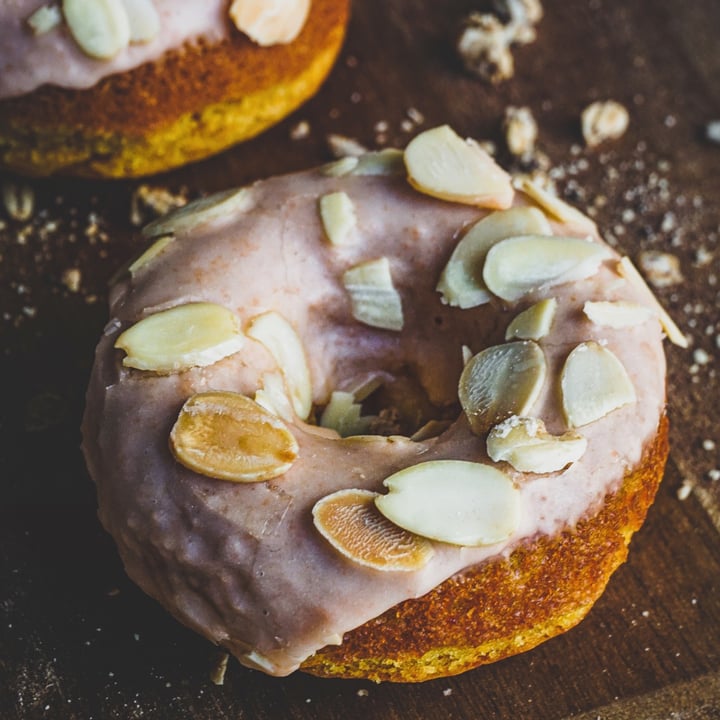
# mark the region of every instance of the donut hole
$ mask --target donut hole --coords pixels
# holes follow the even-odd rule
[[[392,373],[386,371],[376,378],[368,394],[358,400],[361,409],[360,414],[366,421],[354,431],[343,433],[347,436],[362,434],[368,434],[385,436],[400,435],[412,438],[420,429],[424,438],[439,434],[452,422],[456,419],[461,411],[460,402],[439,403],[433,402],[418,376],[411,366],[396,368]],[[320,407],[316,409],[316,418],[322,417],[324,407]]]

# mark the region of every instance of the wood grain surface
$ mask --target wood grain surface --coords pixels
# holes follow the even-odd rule
[[[720,718],[720,462],[719,404],[720,146],[704,138],[705,124],[720,117],[720,4],[715,0],[547,0],[536,43],[515,49],[516,77],[493,88],[464,72],[452,49],[460,19],[483,0],[357,0],[343,54],[321,92],[296,114],[261,137],[214,158],[163,176],[134,182],[31,181],[36,209],[28,221],[13,220],[0,210],[0,718],[260,720],[265,718],[352,719],[479,718],[597,719]],[[230,662],[222,687],[209,681],[219,650],[177,624],[126,579],[112,544],[96,521],[94,492],[79,453],[79,425],[94,345],[106,319],[106,282],[115,270],[143,246],[131,215],[131,199],[142,182],[190,197],[329,160],[327,134],[340,133],[369,146],[405,144],[416,131],[447,121],[462,134],[496,141],[503,163],[502,117],[509,105],[529,105],[539,125],[539,148],[550,158],[558,187],[572,200],[593,212],[608,238],[635,259],[648,250],[676,256],[683,277],[656,292],[691,341],[690,350],[667,346],[672,452],[665,479],[644,529],[633,540],[629,561],[615,575],[602,599],[580,627],[525,654],[454,678],[415,686],[320,680],[300,674],[274,680]],[[609,97],[625,104],[632,119],[626,136],[593,150],[583,147],[578,116],[589,102]],[[309,136],[293,140],[290,131],[301,121],[309,122]]]

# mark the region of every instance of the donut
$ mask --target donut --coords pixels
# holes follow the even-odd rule
[[[529,649],[579,623],[601,593],[652,503],[668,453],[663,336],[683,345],[684,338],[630,262],[603,242],[593,221],[525,177],[511,177],[475,144],[443,125],[421,133],[403,150],[384,150],[200,199],[144,227],[148,248],[120,274],[110,293],[110,320],[97,347],[83,422],[83,450],[98,492],[99,518],[116,543],[129,576],[180,620],[251,667],[279,677],[300,669],[320,676],[415,682],[450,675]]]
[[[47,4],[32,0],[0,4],[0,168],[38,177],[57,173],[93,177],[135,177],[161,172],[213,154],[257,134],[283,118],[316,92],[333,64],[343,40],[349,12],[349,0],[212,0],[200,3],[187,0],[73,0]]]

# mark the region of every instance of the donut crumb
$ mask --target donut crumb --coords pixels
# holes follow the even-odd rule
[[[144,225],[149,221],[187,204],[188,200],[188,192],[186,188],[182,188],[179,192],[175,193],[164,187],[141,184],[134,191],[130,200],[130,221],[133,226],[138,227]]]
[[[229,653],[224,653],[218,658],[216,660],[210,672],[209,678],[214,685],[220,686],[224,685],[225,677],[229,659]]]
[[[619,139],[627,130],[629,123],[629,114],[626,108],[619,102],[612,100],[594,102],[586,107],[581,116],[581,124],[582,134],[587,146],[593,148],[609,140]]]
[[[536,37],[535,26],[542,17],[543,11],[540,0],[496,0],[494,4],[496,10],[494,14],[475,11],[467,15],[462,23],[463,28],[457,42],[457,51],[466,69],[484,81],[496,84],[513,77],[515,69],[512,46],[528,44],[534,41]]]

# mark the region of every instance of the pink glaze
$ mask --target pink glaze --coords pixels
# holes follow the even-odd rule
[[[452,458],[488,462],[484,439],[473,435],[463,414],[444,435],[419,443],[405,438],[333,439],[319,436],[298,420],[289,426],[301,446],[299,458],[285,475],[269,482],[244,485],[214,480],[194,473],[174,461],[168,448],[168,434],[184,401],[195,392],[221,388],[254,396],[263,373],[276,368],[264,347],[248,338],[242,351],[214,365],[164,377],[123,368],[113,344],[121,330],[157,309],[200,300],[218,302],[237,313],[244,327],[253,316],[270,309],[285,315],[301,336],[310,362],[315,403],[326,404],[333,389],[350,387],[355,379],[379,370],[394,374],[409,366],[437,405],[455,403],[464,344],[475,351],[504,341],[504,329],[516,313],[541,297],[537,295],[509,307],[496,302],[466,311],[443,305],[434,287],[462,229],[486,211],[422,196],[398,176],[335,178],[313,171],[259,182],[252,187],[253,208],[178,236],[156,260],[114,288],[110,323],[98,347],[84,422],[84,451],[98,490],[101,521],[116,540],[130,576],[185,624],[232,651],[244,664],[281,676],[294,671],[310,654],[403,600],[422,595],[452,575],[540,536],[556,534],[597,510],[635,464],[654,435],[665,405],[665,365],[660,324],[654,319],[632,328],[617,330],[595,326],[581,313],[584,300],[624,299],[653,306],[652,296],[619,276],[611,259],[589,280],[555,287],[549,294],[558,299],[558,313],[551,334],[540,342],[548,362],[548,382],[531,415],[543,418],[551,433],[566,430],[558,399],[559,371],[571,348],[590,339],[606,344],[624,364],[636,389],[637,401],[580,430],[589,439],[586,454],[566,471],[543,475],[512,473],[521,493],[521,525],[508,541],[489,547],[456,547],[435,542],[435,555],[426,567],[416,572],[381,572],[357,565],[339,555],[312,527],[311,509],[318,499],[341,488],[364,488],[383,492],[382,480],[401,467],[427,460]],[[386,255],[404,307],[405,327],[400,333],[370,328],[353,319],[341,276],[350,266]],[[355,205],[359,225],[347,245],[331,246],[324,238],[317,207],[320,195],[345,190]],[[556,234],[588,236],[593,226],[553,224]]]
[[[151,41],[145,44],[132,44],[109,60],[92,59],[80,50],[64,23],[46,33],[35,36],[27,25],[27,17],[47,3],[40,0],[7,0],[0,3],[0,99],[28,93],[45,84],[77,89],[91,87],[104,77],[131,69],[159,58],[167,51],[181,48],[185,43],[202,39],[211,43],[220,41],[236,30],[227,17],[229,0],[152,0],[160,17],[160,33]]]

